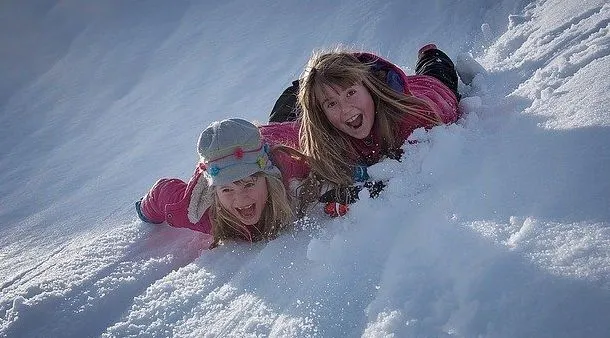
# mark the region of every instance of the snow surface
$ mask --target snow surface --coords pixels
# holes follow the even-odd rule
[[[610,4],[604,0],[505,0],[334,2],[319,1],[151,1],[4,0],[0,10],[0,336],[13,337],[470,337],[610,337]],[[372,176],[391,180],[379,199],[361,198],[343,219],[327,219],[315,213],[292,231],[269,243],[231,243],[208,252],[199,233],[139,222],[132,205],[160,176],[188,179],[196,161],[195,143],[199,134],[211,121],[234,116],[265,122],[276,97],[298,76],[312,50],[342,44],[379,53],[412,73],[418,47],[432,41],[453,57],[469,54],[488,71],[461,85],[465,117],[457,124],[414,133],[417,145],[406,146],[404,162],[386,161],[371,168]]]

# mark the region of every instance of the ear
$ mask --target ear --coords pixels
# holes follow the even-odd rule
[[[207,209],[212,205],[213,199],[210,193],[213,188],[208,186],[208,182],[204,175],[200,175],[192,191],[187,212],[188,219],[191,223],[195,224],[199,222]]]

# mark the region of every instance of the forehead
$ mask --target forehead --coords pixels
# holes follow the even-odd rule
[[[315,94],[318,99],[318,101],[322,102],[331,98],[338,96],[342,92],[357,83],[332,83],[328,84],[324,83],[326,84],[322,84],[315,89]]]
[[[230,183],[220,186],[220,188],[227,187],[241,186],[241,185],[245,184],[259,181],[259,177],[255,174],[248,176],[240,180],[235,181],[231,183]]]

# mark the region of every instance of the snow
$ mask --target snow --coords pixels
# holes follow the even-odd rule
[[[608,337],[610,333],[610,131],[610,4],[603,0],[401,1],[366,2],[282,1],[263,3],[240,0],[211,3],[183,1],[24,1],[6,0],[0,11],[0,312],[0,336],[15,337],[263,337]],[[236,116],[263,122],[281,91],[297,78],[312,50],[342,44],[378,53],[412,73],[418,47],[432,41],[455,59],[471,57],[486,69],[468,84],[461,83],[463,119],[456,124],[413,133],[416,144],[406,146],[403,162],[385,161],[369,168],[373,178],[389,180],[389,185],[377,200],[363,196],[343,218],[329,219],[317,211],[295,225],[295,229],[268,243],[232,243],[207,251],[204,236],[193,231],[141,223],[132,205],[159,177],[189,178],[196,160],[195,143],[200,132],[213,120]]]

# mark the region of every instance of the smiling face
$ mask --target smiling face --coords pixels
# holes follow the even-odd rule
[[[344,88],[336,86],[324,86],[323,93],[320,97],[322,101],[320,104],[328,120],[335,128],[348,135],[357,139],[363,139],[369,135],[374,122],[375,114],[375,106],[372,98],[366,87],[360,83]]]
[[[222,207],[229,212],[245,225],[255,225],[260,219],[266,203],[268,195],[266,180],[263,176],[252,175],[244,179],[225,185],[216,188],[216,193],[219,201]]]

